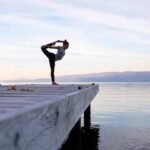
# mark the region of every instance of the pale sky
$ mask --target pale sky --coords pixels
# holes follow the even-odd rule
[[[49,77],[49,72],[50,70],[48,61],[40,49],[40,46],[56,40],[62,40],[67,39],[70,43],[70,47],[66,52],[66,56],[60,61],[56,63],[56,76],[61,75],[77,74],[94,73],[114,71],[150,71],[150,0],[68,0],[0,0],[0,41],[1,45],[0,50],[0,80],[7,80],[29,78],[45,78]]]

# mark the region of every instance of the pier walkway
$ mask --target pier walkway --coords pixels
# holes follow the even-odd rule
[[[91,84],[79,85],[61,85],[55,86],[43,84],[35,84],[31,85],[22,85],[12,86],[10,85],[0,86],[0,150],[58,150],[61,146],[69,134],[71,130],[84,112],[91,102],[96,95],[99,89],[98,85]]]

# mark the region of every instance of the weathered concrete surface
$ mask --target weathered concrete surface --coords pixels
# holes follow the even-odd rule
[[[98,85],[62,85],[58,86],[42,85],[20,85],[16,86],[0,86],[0,150],[58,150],[64,141],[67,137],[70,131],[88,106],[96,95],[98,91]]]

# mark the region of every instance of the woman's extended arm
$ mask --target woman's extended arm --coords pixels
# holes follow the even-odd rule
[[[53,46],[47,45],[45,45],[47,49],[48,48],[59,49],[61,47],[59,46],[55,46],[51,45]]]
[[[46,48],[50,48],[57,49],[59,48],[59,46],[55,46],[55,45],[58,41],[59,40],[56,41],[45,45]]]
[[[50,46],[55,45],[58,41],[53,42],[45,45]]]

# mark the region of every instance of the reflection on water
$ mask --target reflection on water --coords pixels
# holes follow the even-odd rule
[[[86,133],[82,127],[82,147],[75,150],[134,150],[150,150],[150,83],[100,83],[100,91],[95,99],[92,104],[91,113],[91,126],[94,127],[90,131]],[[92,126],[95,124],[100,126]],[[74,150],[76,149],[70,149],[64,150]]]
[[[150,83],[100,83],[100,91],[96,98],[93,102],[92,107],[91,124],[99,124],[101,128],[100,133],[101,137],[100,138],[99,146],[99,150],[150,150]]]
[[[98,146],[100,140],[99,127],[100,126],[92,126],[89,130],[85,130],[84,127],[81,127],[80,130],[81,134],[77,134],[79,135],[74,137],[75,138],[69,137],[69,138],[63,146],[61,150],[97,150],[99,149]]]
[[[100,130],[99,126],[92,126],[89,131],[85,131],[83,127],[82,130],[82,150],[98,150],[98,146],[100,139],[100,134],[99,130]]]
[[[91,113],[91,125],[92,127],[87,133],[84,128],[81,128],[81,135],[82,143],[81,140],[78,148],[74,147],[76,146],[68,147],[62,150],[150,150],[150,83],[100,83],[100,91],[95,99],[92,104]],[[94,126],[95,124],[100,126]]]

